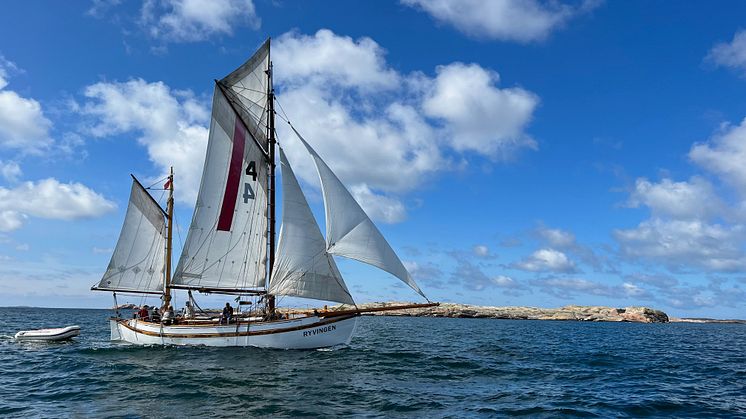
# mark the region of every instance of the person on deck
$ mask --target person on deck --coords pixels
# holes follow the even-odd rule
[[[222,315],[221,323],[225,322],[225,324],[230,324],[232,321],[233,313],[233,309],[230,304],[231,303],[226,303],[226,305],[223,310]]]
[[[173,308],[170,304],[165,310],[162,317],[161,322],[166,325],[170,325],[174,320],[174,313]]]
[[[184,312],[184,318],[187,319],[193,319],[194,317],[194,309],[190,301],[187,301],[185,305]]]
[[[146,321],[149,319],[149,315],[148,306],[144,304],[137,313],[137,318]]]
[[[155,322],[159,322],[161,317],[160,314],[159,310],[157,307],[153,306],[150,312],[150,321]]]

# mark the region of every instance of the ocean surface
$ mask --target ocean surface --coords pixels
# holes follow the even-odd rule
[[[546,417],[569,416],[596,417],[746,417],[746,324],[655,324],[524,321],[474,319],[362,317],[350,346],[333,350],[291,351],[238,348],[135,347],[109,342],[108,310],[0,308],[0,416],[23,417],[238,417],[255,416],[294,417],[305,415],[372,417],[492,417],[509,416]],[[70,343],[18,343],[11,338],[17,330],[74,324],[82,326],[82,334]]]

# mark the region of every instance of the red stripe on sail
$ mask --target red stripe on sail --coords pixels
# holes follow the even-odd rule
[[[230,231],[232,223],[236,202],[237,200],[242,167],[245,143],[245,132],[243,126],[237,117],[235,123],[232,152],[223,201],[217,227],[217,231]]]

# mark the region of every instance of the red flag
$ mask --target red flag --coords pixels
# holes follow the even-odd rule
[[[168,190],[170,187],[172,183],[172,181],[170,178],[164,185],[164,189]]]

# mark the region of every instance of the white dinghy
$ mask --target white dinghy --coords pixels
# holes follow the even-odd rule
[[[79,335],[80,333],[80,327],[76,325],[59,328],[53,328],[24,331],[20,331],[15,335],[15,339],[21,341],[58,341],[67,340]]]

